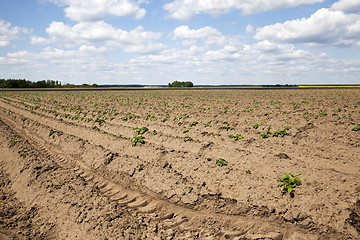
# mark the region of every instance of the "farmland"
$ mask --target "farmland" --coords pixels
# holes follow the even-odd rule
[[[353,239],[359,238],[360,184],[359,178],[360,164],[360,89],[232,90],[154,90],[142,91],[22,92],[2,92],[0,96],[1,150],[4,154],[1,158],[2,179],[9,179],[11,183],[13,206],[28,214],[31,208],[37,209],[31,216],[35,222],[28,232],[33,237],[75,238],[87,235],[89,239],[120,238],[198,238],[202,239],[214,237],[253,239]],[[281,190],[279,179],[289,173],[299,177],[301,184]],[[19,229],[6,225],[9,230],[5,234]],[[0,200],[2,207],[10,203],[5,200]]]

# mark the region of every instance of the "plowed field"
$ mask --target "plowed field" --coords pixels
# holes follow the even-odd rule
[[[360,91],[356,89],[304,89],[300,90],[173,90],[53,92],[0,92],[0,239],[240,239],[360,239],[360,130]],[[288,173],[299,175],[302,184],[295,187],[291,193],[280,190],[279,178]]]

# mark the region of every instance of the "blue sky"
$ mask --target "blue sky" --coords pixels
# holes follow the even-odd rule
[[[150,0],[28,0],[0,0],[0,78],[23,78],[34,81],[46,79],[58,80],[63,83],[132,84],[166,84],[173,81],[192,81],[195,85],[212,84],[360,84],[360,0],[350,0],[329,1],[323,0],[175,0],[160,1]]]

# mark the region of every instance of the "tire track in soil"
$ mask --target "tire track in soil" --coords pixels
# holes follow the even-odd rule
[[[267,221],[266,219],[253,216],[247,216],[231,215],[202,211],[198,211],[175,204],[163,199],[156,194],[149,194],[148,191],[135,190],[111,180],[100,171],[89,166],[80,160],[75,158],[48,141],[24,128],[19,126],[6,116],[2,115],[2,120],[16,132],[19,132],[37,149],[43,154],[56,161],[62,167],[66,169],[70,169],[77,175],[81,177],[87,182],[100,190],[100,192],[110,200],[127,209],[131,209],[141,215],[147,215],[154,221],[160,222],[163,229],[177,229],[175,228],[190,229],[200,227],[206,223],[213,223],[212,229],[207,229],[211,235],[223,238],[231,238],[240,237],[243,239],[291,239],[291,236],[301,234],[305,236],[306,232],[291,225],[286,223],[279,223]],[[22,114],[16,109],[11,109],[18,114]],[[303,239],[316,239],[308,237]],[[46,126],[49,126],[45,123],[40,123]]]

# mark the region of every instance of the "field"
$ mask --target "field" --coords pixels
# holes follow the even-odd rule
[[[32,92],[0,92],[0,149],[0,238],[43,239],[283,239],[360,239],[360,89],[341,89],[247,90],[155,90],[58,92],[54,91]],[[279,179],[289,172],[301,180],[294,188],[281,189]]]

